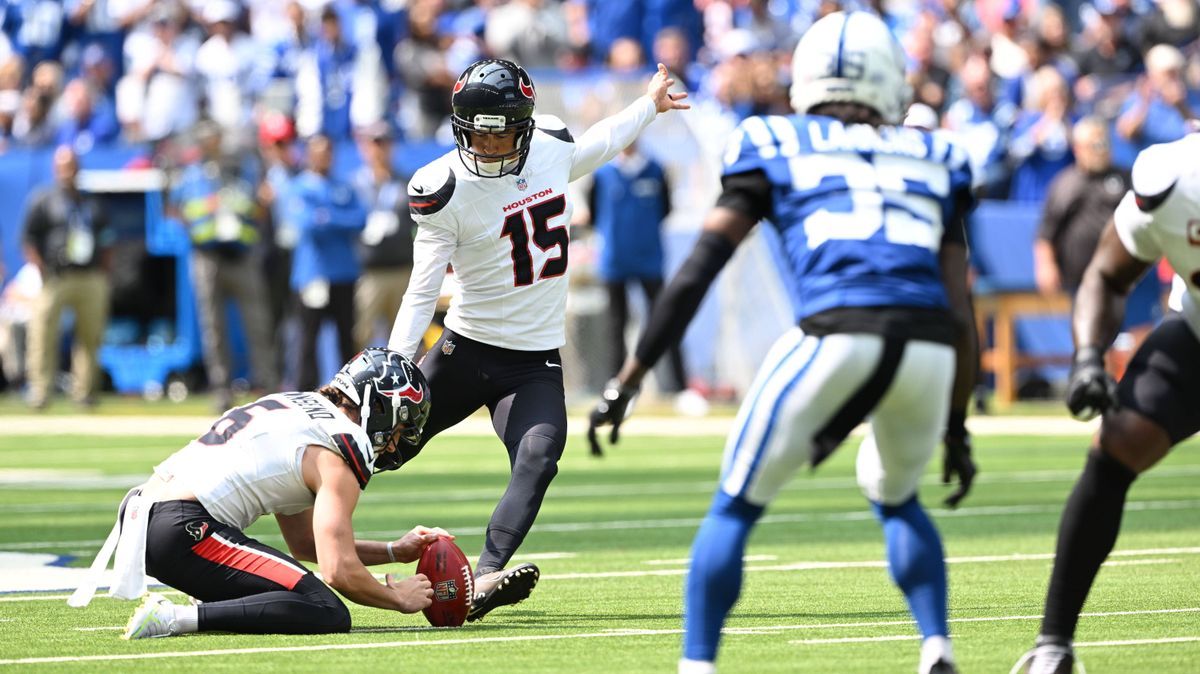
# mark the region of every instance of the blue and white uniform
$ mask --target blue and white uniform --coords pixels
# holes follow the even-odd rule
[[[727,447],[722,478],[723,492],[765,506],[804,461],[819,463],[869,414],[873,428],[859,452],[859,481],[870,499],[879,503],[897,503],[912,497],[923,469],[944,428],[954,373],[954,328],[937,258],[943,241],[964,241],[962,218],[971,204],[969,159],[964,151],[942,135],[911,128],[844,124],[827,116],[796,115],[747,118],[735,133],[725,157],[725,190],[718,204],[767,221],[779,231],[798,293],[800,327],[782,336],[773,347],[746,398]]]

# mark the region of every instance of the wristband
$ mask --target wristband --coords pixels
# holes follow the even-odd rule
[[[397,561],[395,557],[393,547],[395,542],[389,541],[386,545],[386,551],[389,561],[395,564]]]

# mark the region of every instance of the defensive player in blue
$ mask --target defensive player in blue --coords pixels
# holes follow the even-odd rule
[[[722,625],[740,593],[745,540],[764,509],[802,464],[818,465],[865,419],[871,424],[857,456],[857,479],[883,528],[891,577],[904,595],[923,638],[918,669],[923,674],[956,672],[947,623],[947,580],[940,536],[916,497],[919,480],[941,436],[945,444],[944,482],[957,474],[960,486],[945,502],[953,507],[966,495],[975,473],[964,419],[977,365],[974,325],[966,281],[967,261],[964,218],[972,203],[967,154],[938,134],[896,126],[908,101],[903,51],[874,14],[835,13],[819,21],[803,36],[793,57],[792,116],[748,117],[735,133],[726,155],[722,193],[692,254],[657,302],[636,351],[592,413],[590,435],[594,443],[597,426],[613,424],[613,440],[645,372],[672,342],[679,339],[710,283],[754,225],[763,218],[779,231],[800,296],[798,324],[773,345],[746,397],[727,442],[718,491],[694,541],[685,592],[684,643],[679,672],[714,672]]]

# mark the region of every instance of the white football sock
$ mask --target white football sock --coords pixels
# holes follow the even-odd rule
[[[198,607],[194,605],[176,605],[173,607],[176,624],[174,631],[175,634],[193,633],[198,631]]]
[[[682,658],[678,664],[678,674],[715,674],[716,671],[714,662],[693,660]]]
[[[932,636],[925,639],[922,644],[918,673],[926,674],[940,659],[950,663],[954,663],[954,658],[950,638],[946,636]]]

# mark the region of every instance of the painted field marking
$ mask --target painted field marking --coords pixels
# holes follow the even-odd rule
[[[151,653],[69,656],[6,659],[0,660],[0,665],[29,664],[86,661],[114,661],[271,653],[357,650],[427,646],[447,646],[492,643],[545,641],[620,637],[677,635],[682,633],[681,629],[631,629],[608,629],[601,632],[564,635],[526,635],[503,637],[490,637],[349,644],[321,644],[304,646],[221,649]],[[750,634],[759,631],[803,630],[906,625],[913,625],[912,621],[877,621],[873,622],[745,627],[726,630],[729,634]],[[1082,613],[1082,617],[1100,617],[1193,612],[1200,612],[1200,607],[1176,609],[1158,609],[1138,611],[1096,612]],[[1175,638],[1083,643],[1076,646],[1118,646],[1200,640],[1200,636]],[[979,617],[951,619],[951,622],[985,622],[1041,619],[1040,615]],[[860,641],[916,639],[916,634],[876,637],[848,638]],[[802,640],[790,643],[838,643],[830,640]],[[427,627],[420,630],[435,630]]]
[[[744,572],[789,572],[819,570],[886,568],[886,562],[882,560],[862,560],[858,561],[805,561],[774,565],[746,566]],[[620,571],[543,574],[540,578],[544,580],[572,580],[652,576],[681,576],[687,573],[687,568],[670,568],[666,569],[648,569]],[[948,557],[945,562],[952,564],[968,564],[1037,561],[1048,561],[1053,559],[1054,553],[1017,553],[1005,555]],[[1121,550],[1114,551],[1109,557],[1154,557],[1160,555],[1200,555],[1200,547],[1184,548],[1160,548]],[[0,602],[43,601],[65,600],[69,595],[48,595],[32,596],[23,594],[18,596],[0,596]],[[1160,559],[1108,560],[1104,566],[1118,566],[1136,564],[1155,564],[1176,563],[1180,561],[1169,557]],[[175,596],[185,596],[174,591]]]
[[[787,643],[798,645],[811,645],[834,644],[899,641],[916,640],[922,639],[920,635],[912,634],[906,635],[888,635],[872,637],[850,637],[803,640],[791,640]]]
[[[1155,639],[1142,639],[1087,642],[1080,642],[1074,643],[1075,648],[1086,647],[1112,647],[1180,643],[1195,642],[1200,641],[1200,636],[1185,636],[1181,637],[1170,637]]]

